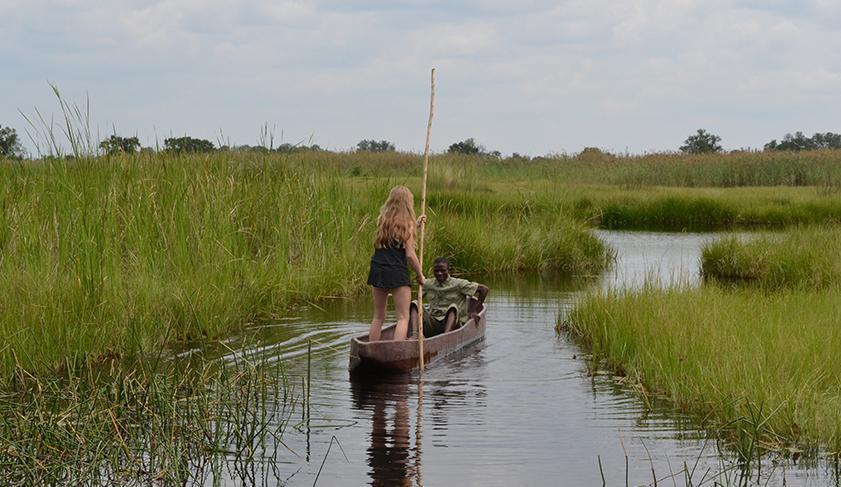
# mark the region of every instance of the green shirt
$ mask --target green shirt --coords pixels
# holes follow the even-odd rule
[[[439,320],[444,319],[450,306],[454,304],[458,307],[459,320],[462,324],[467,318],[466,300],[468,296],[474,296],[480,284],[451,276],[442,283],[434,278],[429,278],[424,281],[423,290],[424,296],[425,308],[432,318]]]

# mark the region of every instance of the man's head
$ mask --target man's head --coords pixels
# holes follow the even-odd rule
[[[449,277],[450,267],[450,263],[448,259],[444,257],[437,257],[433,263],[433,272],[437,281],[441,283],[445,282]]]

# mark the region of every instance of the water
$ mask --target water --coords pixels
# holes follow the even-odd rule
[[[652,275],[665,284],[676,281],[697,283],[700,248],[715,235],[614,232],[601,231],[597,234],[617,251],[617,266],[603,276],[560,279],[552,276],[474,277],[492,288],[488,302],[488,328],[485,342],[457,357],[433,364],[420,382],[416,374],[370,383],[350,382],[347,371],[349,337],[366,331],[371,315],[370,299],[339,300],[304,310],[278,323],[252,329],[250,339],[258,342],[244,354],[287,363],[291,384],[299,389],[309,366],[312,379],[308,422],[305,413],[291,420],[277,457],[278,479],[292,485],[348,485],[602,485],[627,485],[647,485],[686,485],[685,464],[694,485],[735,484],[739,474],[735,462],[698,428],[697,418],[680,414],[665,405],[646,405],[634,391],[612,375],[588,373],[587,354],[569,338],[556,333],[555,327],[585,291],[601,286],[636,286]],[[758,485],[838,485],[826,465],[800,465],[768,459],[763,463]],[[307,361],[307,343],[312,340],[312,361]]]

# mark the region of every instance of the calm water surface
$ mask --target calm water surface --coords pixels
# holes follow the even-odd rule
[[[305,309],[281,322],[249,330],[259,345],[248,348],[247,353],[287,364],[291,384],[299,389],[307,368],[307,343],[312,341],[310,422],[294,417],[283,436],[284,446],[278,450],[278,479],[294,485],[336,485],[487,485],[574,486],[602,485],[603,474],[607,485],[626,485],[626,454],[628,485],[652,485],[656,475],[659,485],[685,485],[684,462],[694,471],[692,484],[714,485],[710,478],[734,484],[738,474],[733,462],[719,452],[715,441],[697,429],[697,419],[680,415],[664,406],[647,407],[632,390],[610,375],[587,373],[587,353],[565,336],[556,334],[555,325],[569,312],[583,292],[600,287],[637,286],[650,276],[665,284],[672,281],[697,282],[700,247],[715,236],[707,234],[671,234],[598,231],[598,235],[617,251],[617,265],[605,275],[561,280],[550,275],[523,277],[474,277],[490,286],[489,305],[486,341],[461,355],[429,367],[420,383],[416,374],[372,383],[350,382],[347,371],[349,337],[366,331],[372,313],[369,297],[336,301]],[[826,466],[802,466],[765,461],[759,485],[838,485]]]

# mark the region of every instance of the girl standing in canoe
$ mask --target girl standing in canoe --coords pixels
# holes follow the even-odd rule
[[[394,340],[403,340],[407,337],[411,294],[411,282],[409,276],[409,265],[415,272],[417,281],[421,286],[425,280],[415,249],[416,228],[425,223],[425,215],[421,215],[416,222],[413,206],[413,195],[407,187],[401,185],[393,188],[379,213],[374,244],[375,250],[371,260],[368,283],[372,288],[374,307],[374,312],[369,331],[369,341],[379,341],[385,316],[388,294],[392,294],[397,322],[394,335]]]

